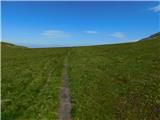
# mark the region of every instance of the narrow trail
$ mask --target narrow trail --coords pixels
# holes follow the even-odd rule
[[[64,61],[64,67],[62,75],[62,81],[60,91],[60,96],[59,94],[60,100],[59,115],[59,120],[71,120],[71,105],[70,94],[69,94],[70,92],[68,84],[69,79],[67,70],[68,68],[68,57],[67,55]]]

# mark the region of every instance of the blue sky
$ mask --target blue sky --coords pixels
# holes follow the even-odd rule
[[[79,1],[75,2],[64,2],[66,1],[56,2],[52,1],[48,2],[40,1],[42,2],[34,2],[32,1],[24,2],[2,2],[2,41],[9,42],[30,47],[42,47],[75,46],[87,45],[108,44],[126,42],[131,42],[143,38],[156,32],[160,31],[159,24],[160,6],[158,1],[153,1],[147,2],[148,1],[135,2],[137,1],[131,2],[115,2],[111,2],[107,1],[99,2],[94,1],[94,2]]]

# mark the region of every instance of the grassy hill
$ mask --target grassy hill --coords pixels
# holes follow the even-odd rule
[[[67,51],[63,49],[26,49],[7,47],[7,48],[2,46],[2,62],[1,66],[2,70],[2,81],[1,85],[2,89],[2,111],[1,116],[2,114],[2,120],[45,120],[45,119],[49,120],[53,120],[57,118],[58,105],[59,87],[61,77],[61,73],[63,66],[63,60]]]
[[[27,48],[23,46],[19,46],[11,43],[4,42],[2,42],[0,43],[2,48]]]
[[[160,116],[159,114],[160,106],[160,35],[157,34],[152,37],[147,38],[149,39],[133,43],[129,43],[110,45],[106,45],[86,47],[59,48],[37,49],[10,49],[2,46],[2,120],[52,120],[57,119],[58,108],[59,104],[59,95],[60,83],[63,66],[63,62],[66,55],[68,55],[69,75],[69,82],[72,105],[72,119],[75,120],[159,120]]]
[[[156,39],[159,40],[160,32],[158,32],[154,34],[141,40],[141,41],[148,40],[152,40]]]
[[[91,119],[92,120],[157,120],[160,118],[159,114],[160,102],[160,54],[160,36],[156,36],[154,39],[150,38],[150,40],[133,43],[119,44],[115,45],[103,46],[92,47],[72,48],[70,55],[70,84],[73,104],[72,115],[74,119],[87,120]]]

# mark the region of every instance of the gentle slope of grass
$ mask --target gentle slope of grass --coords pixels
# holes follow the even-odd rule
[[[64,49],[22,49],[9,47],[9,48],[2,49],[2,105],[2,120],[39,120],[52,119],[52,120],[57,118],[58,104],[58,97],[61,75],[63,59],[66,52]]]
[[[73,120],[159,120],[160,116],[159,114],[160,110],[160,37],[158,33],[157,35],[148,39],[133,43],[107,45],[88,47],[59,48],[37,49],[31,49],[20,47],[10,44],[2,43],[2,84],[1,82],[2,90],[2,120],[52,120],[57,119],[59,101],[58,97],[63,66],[65,56],[68,55],[69,75],[69,82],[72,106],[72,112],[71,112]]]
[[[159,111],[160,109],[160,49],[160,36],[157,38],[145,41],[142,41],[135,43],[120,44],[107,46],[72,48],[70,55],[70,84],[73,108],[72,111],[73,120],[131,120],[158,120],[160,117]]]

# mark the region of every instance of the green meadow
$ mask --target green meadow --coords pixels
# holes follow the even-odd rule
[[[59,92],[61,84],[63,65],[65,57],[68,56],[68,66],[69,84],[72,107],[71,115],[73,120],[160,120],[160,43],[160,34],[157,34],[146,39],[137,42],[109,45],[105,45],[85,47],[54,48],[27,48],[6,43],[1,43],[1,70],[2,74],[1,87],[1,120],[54,120],[58,119],[59,97]]]
[[[1,84],[2,88],[2,119],[5,120],[52,120],[56,119],[58,107],[58,97],[61,75],[61,71],[63,67],[63,61],[66,51],[62,49],[32,49],[9,47],[3,47],[2,43],[2,80]]]

